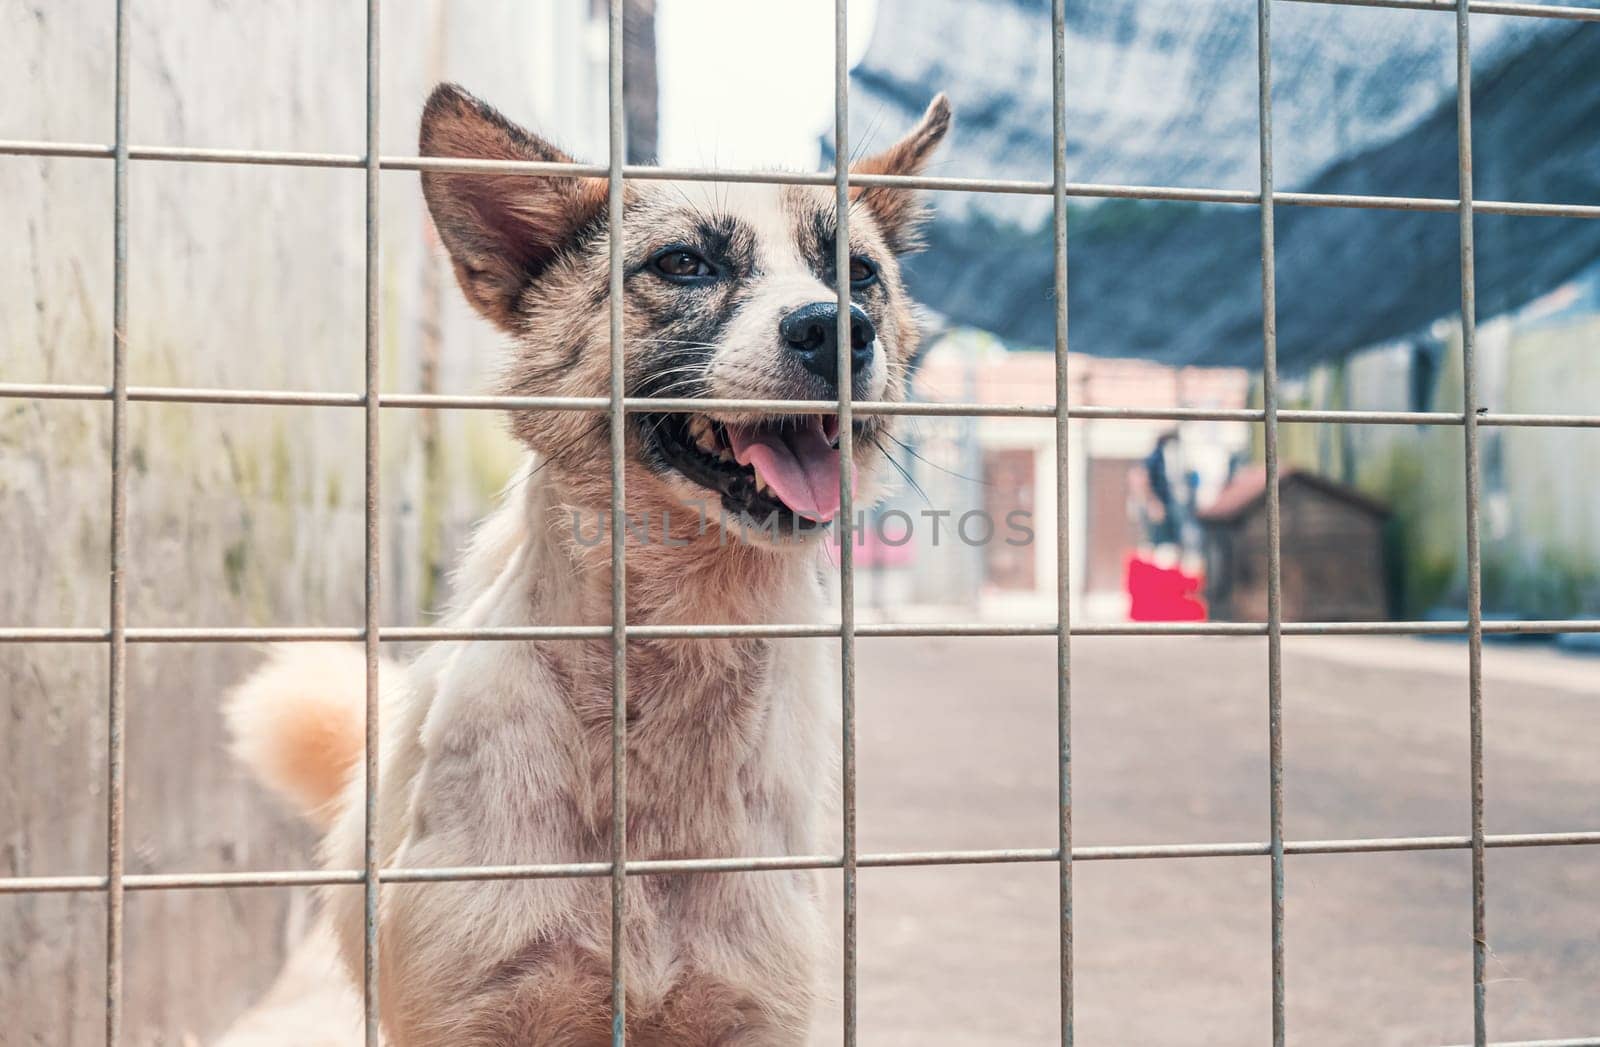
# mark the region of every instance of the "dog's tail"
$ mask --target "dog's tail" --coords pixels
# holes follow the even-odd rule
[[[359,647],[312,643],[279,646],[264,665],[227,695],[224,708],[234,754],[265,784],[283,796],[319,828],[327,829],[337,813],[339,796],[362,762],[365,751],[365,655]],[[384,673],[399,671],[399,667],[385,664]]]

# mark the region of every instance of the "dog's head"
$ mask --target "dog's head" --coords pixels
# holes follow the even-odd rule
[[[835,400],[839,394],[835,195],[831,187],[631,180],[625,185],[623,262],[625,389],[630,397],[796,400]],[[425,197],[460,284],[474,308],[517,340],[504,391],[517,395],[604,397],[610,388],[608,187],[604,179],[519,174],[433,171],[422,175]],[[838,513],[840,461],[836,416],[710,411],[702,414],[630,412],[627,427],[627,509],[632,514],[694,505],[720,508],[746,524],[777,521],[786,534],[815,532]],[[915,248],[923,208],[907,190],[857,187],[850,208],[851,396],[859,400],[900,400],[919,335],[896,257]],[[431,96],[423,114],[420,147],[424,156],[571,163],[568,156],[454,85],[442,85]],[[596,508],[605,505],[608,493],[608,427],[602,414],[534,410],[515,415],[514,433],[558,471],[571,499]],[[941,95],[905,139],[854,166],[856,172],[908,175],[921,171],[950,126],[949,105]],[[854,466],[865,492],[884,458],[887,417],[875,415],[855,419]]]

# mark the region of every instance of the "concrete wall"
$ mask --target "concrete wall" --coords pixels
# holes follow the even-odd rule
[[[362,171],[135,162],[130,170],[129,381],[134,384],[357,391],[362,387],[364,186]],[[362,619],[362,418],[359,409],[133,405],[130,409],[128,622],[132,625],[358,625]],[[350,0],[145,0],[131,6],[131,136],[134,143],[359,153],[364,149],[364,5]],[[129,873],[300,868],[311,864],[311,840],[224,757],[217,698],[259,655],[228,645],[133,646],[127,678],[127,869]],[[382,30],[383,151],[414,155],[416,118],[430,85],[454,78],[582,154],[603,158],[605,30],[586,0],[435,0],[385,6]],[[112,264],[111,163],[103,160],[0,157],[0,381],[109,384]],[[10,626],[104,626],[107,620],[109,405],[0,399],[0,623]],[[104,870],[106,653],[102,646],[0,646],[0,876],[98,874]],[[267,984],[305,907],[297,892],[273,889],[130,894],[127,901],[126,1043],[171,1044],[210,1037]],[[516,456],[495,413],[388,411],[382,433],[384,621],[419,623],[447,597],[444,570],[470,523],[506,476]],[[500,340],[464,307],[432,244],[415,173],[382,176],[380,287],[383,381],[389,391],[488,392]],[[106,143],[113,139],[113,6],[102,0],[44,0],[0,6],[0,137]],[[0,895],[0,1043],[67,1047],[101,1042],[104,900],[96,895]]]
[[[1486,613],[1538,618],[1600,615],[1600,433],[1592,429],[1481,427],[1481,508],[1484,604]],[[1393,579],[1402,598],[1401,614],[1414,617],[1434,608],[1465,607],[1464,461],[1460,426],[1284,426],[1285,459],[1353,483],[1393,507],[1390,540]],[[1594,366],[1596,344],[1600,344],[1600,315],[1586,307],[1557,309],[1549,301],[1479,326],[1479,405],[1493,412],[1592,413],[1600,398],[1600,370]],[[1434,335],[1437,370],[1419,402],[1412,392],[1418,355],[1411,345],[1374,349],[1295,382],[1285,406],[1461,410],[1460,328],[1444,323]],[[1550,296],[1558,300],[1576,293],[1570,286]]]

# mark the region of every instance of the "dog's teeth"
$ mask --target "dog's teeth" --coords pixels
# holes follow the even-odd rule
[[[723,461],[737,464],[736,458],[730,448],[724,447],[719,450],[719,458]]]
[[[765,493],[769,491],[769,486],[758,472],[755,476],[755,486],[758,492]]]
[[[690,435],[697,445],[704,451],[711,452],[715,450],[717,443],[710,420],[702,416],[693,416],[690,421],[688,427]]]

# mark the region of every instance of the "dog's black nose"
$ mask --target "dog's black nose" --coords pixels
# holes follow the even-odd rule
[[[783,317],[779,324],[780,334],[787,346],[796,353],[805,368],[836,388],[838,379],[838,307],[836,302],[816,302],[797,308]],[[871,364],[875,350],[875,329],[871,321],[859,307],[852,305],[850,315],[852,376],[866,370]]]

